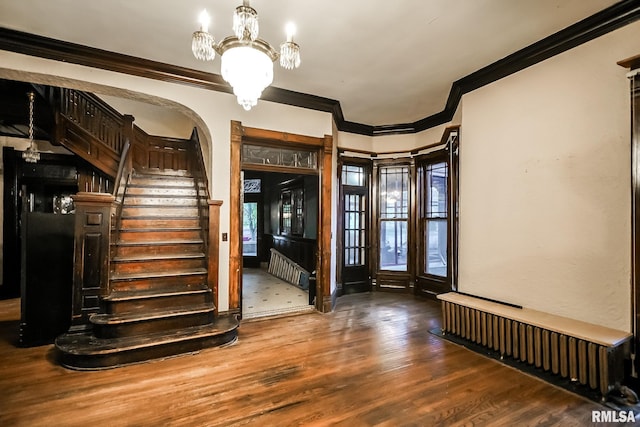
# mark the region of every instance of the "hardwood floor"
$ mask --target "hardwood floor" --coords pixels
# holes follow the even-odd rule
[[[20,300],[0,300],[0,425],[5,426],[243,426],[332,425],[355,426],[514,425],[591,425],[591,411],[606,408],[437,337],[427,331],[440,325],[440,305],[406,295],[374,293],[344,296],[338,299],[336,310],[329,314],[310,314],[242,323],[237,343],[227,347],[207,349],[195,354],[103,371],[84,372],[68,370],[56,364],[52,345],[25,349],[16,347]]]

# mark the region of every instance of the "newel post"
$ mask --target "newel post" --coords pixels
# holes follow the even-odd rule
[[[219,200],[208,200],[209,212],[208,218],[209,222],[208,227],[208,252],[207,256],[208,262],[207,266],[208,274],[208,287],[212,290],[214,298],[215,314],[216,316],[218,313],[218,299],[219,257],[219,247],[220,211],[220,207],[223,202]]]
[[[99,297],[108,294],[109,278],[109,261],[111,217],[111,209],[115,198],[112,194],[100,193],[80,192],[73,196],[75,207],[74,254],[73,290],[72,295],[72,323],[71,330],[80,330],[88,328],[89,324],[88,319],[89,315],[99,310]]]

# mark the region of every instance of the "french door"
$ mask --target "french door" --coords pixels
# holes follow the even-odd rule
[[[343,294],[371,291],[369,267],[369,190],[368,182],[369,170],[368,165],[360,164],[343,164],[341,176],[342,233],[341,276]]]

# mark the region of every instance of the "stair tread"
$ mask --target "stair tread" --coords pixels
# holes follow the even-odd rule
[[[163,245],[184,244],[201,244],[205,242],[201,239],[174,239],[170,240],[155,240],[151,242],[155,246]],[[117,241],[112,245],[123,246],[145,246],[149,245],[149,242],[133,241]]]
[[[138,170],[134,171],[132,175],[134,177],[168,177],[193,178],[193,175],[189,171],[182,169],[160,170],[159,169],[155,170],[145,169],[144,171]]]
[[[193,314],[197,314],[209,312],[213,312],[216,308],[211,304],[200,304],[190,306],[178,307],[149,310],[141,312],[133,312],[114,314],[98,313],[100,314],[92,314],[89,318],[91,323],[96,324],[110,324],[110,325],[131,323],[135,322],[176,317]]]
[[[112,258],[112,262],[126,262],[149,261],[169,260],[174,259],[191,259],[202,258],[206,255],[201,252],[196,252],[192,253],[178,253],[155,255],[147,255],[125,256],[116,256]]]
[[[151,205],[142,205],[135,203],[128,203],[126,202],[121,205],[123,209],[129,208],[142,209],[158,209],[162,208],[179,209],[187,209],[191,210],[196,209],[199,205],[186,205],[188,206],[180,205],[174,205],[159,203]]]
[[[203,285],[199,288],[175,288],[160,289],[130,290],[114,290],[107,296],[103,298],[103,300],[112,302],[154,298],[173,296],[188,295],[207,293],[211,291],[207,286]]]
[[[123,219],[129,219],[152,220],[170,220],[175,219],[179,220],[190,219],[199,219],[198,215],[189,215],[181,216],[183,215],[178,216],[174,215],[173,216],[153,215],[130,215],[126,216],[122,216]]]
[[[177,276],[185,276],[202,274],[206,274],[207,270],[204,268],[196,268],[192,269],[183,269],[179,271],[175,271],[167,272],[166,270],[160,271],[153,271],[138,273],[125,273],[113,274],[110,276],[110,280],[144,279],[147,278],[168,277]]]
[[[127,185],[127,189],[134,188],[147,189],[151,189],[156,188],[164,190],[194,190],[194,186],[190,184],[170,185],[164,185],[161,183],[157,184],[149,183],[131,183]]]
[[[194,231],[201,230],[201,227],[150,227],[148,228],[121,228],[120,231],[123,232],[161,232],[190,231]]]
[[[239,328],[239,321],[231,316],[219,316],[211,324],[190,327],[168,332],[165,331],[141,336],[98,339],[89,333],[65,334],[56,339],[56,347],[66,353],[76,355],[102,354],[117,353],[148,347],[159,346],[184,341],[195,340],[226,333]]]

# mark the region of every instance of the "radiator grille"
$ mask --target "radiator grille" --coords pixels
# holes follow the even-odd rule
[[[606,396],[613,386],[610,381],[611,348],[563,334],[468,307],[442,300],[443,318],[443,332],[455,335],[498,352],[501,357],[509,357],[534,366],[599,390]]]

